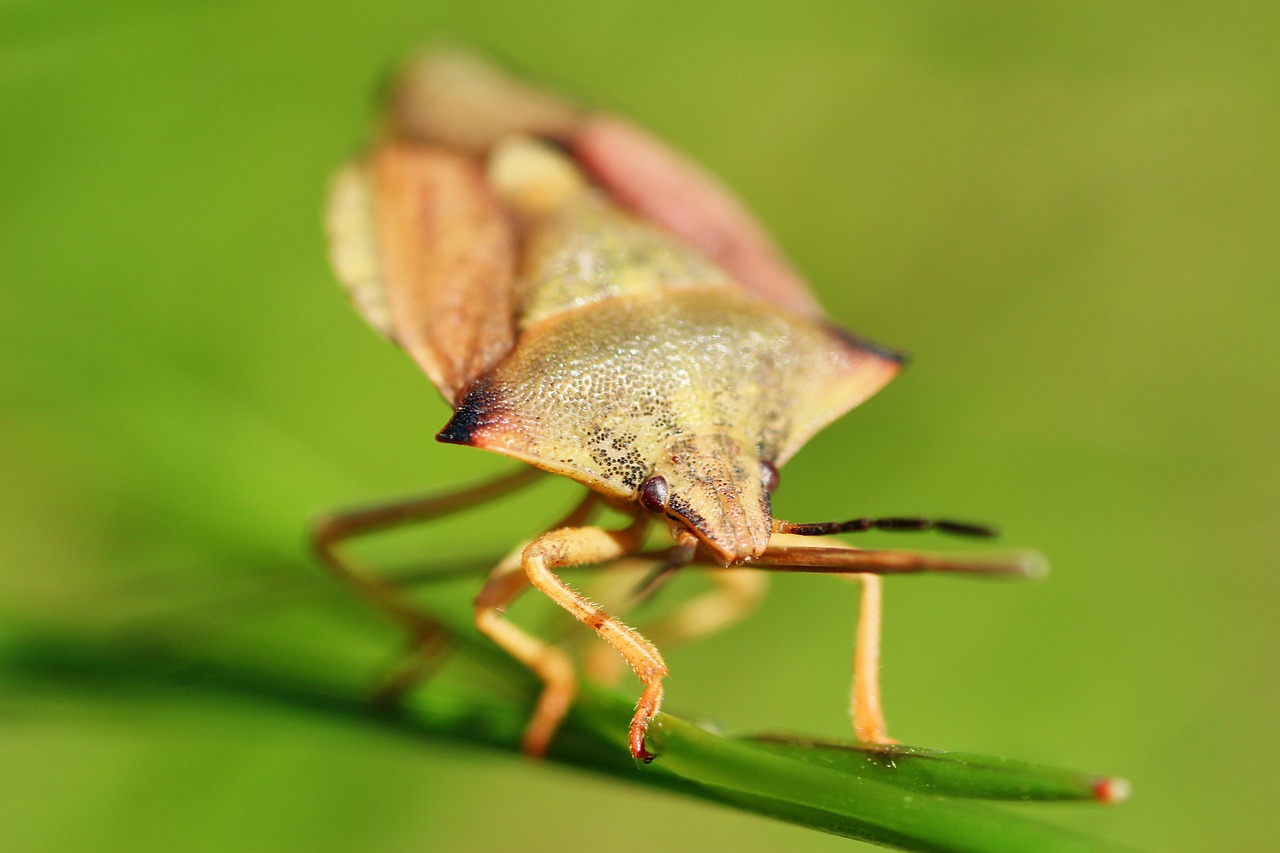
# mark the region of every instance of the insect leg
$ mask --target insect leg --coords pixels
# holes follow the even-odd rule
[[[689,601],[672,613],[668,619],[654,628],[653,633],[666,643],[687,641],[716,633],[739,621],[752,612],[764,598],[767,588],[767,575],[748,569],[728,569],[711,573],[711,579],[717,588]]]
[[[861,742],[890,743],[883,714],[878,676],[882,610],[881,575],[937,571],[984,575],[1041,576],[1047,571],[1044,558],[1034,551],[1002,555],[946,556],[910,552],[861,550],[835,540],[828,540],[823,546],[799,545],[802,539],[784,533],[774,535],[768,548],[752,565],[773,570],[826,573],[850,576],[862,585],[855,644],[851,712],[855,734]]]
[[[852,682],[850,694],[850,713],[855,735],[860,742],[875,744],[886,744],[895,742],[888,736],[882,704],[879,677],[883,606],[882,595],[882,577],[871,573],[859,573],[849,576],[860,584],[861,590],[854,648]],[[825,548],[794,548],[791,556],[800,557],[793,552],[808,550],[823,552],[817,555],[833,563],[838,562],[836,552],[854,552],[861,555],[868,554],[834,540]]]
[[[414,647],[403,663],[389,677],[378,693],[383,701],[396,699],[425,676],[430,666],[447,644],[447,632],[434,619],[412,604],[394,584],[366,570],[339,553],[339,546],[348,540],[376,532],[439,518],[501,496],[531,483],[540,473],[537,469],[523,468],[492,481],[452,493],[417,497],[334,513],[319,518],[311,529],[311,547],[318,560],[343,581],[356,588],[369,602],[408,630]]]
[[[544,686],[524,734],[522,746],[524,753],[535,757],[545,754],[556,729],[571,705],[576,692],[576,678],[572,659],[564,650],[531,635],[503,617],[503,612],[529,585],[529,579],[522,569],[523,552],[530,543],[524,543],[495,568],[476,599],[474,617],[476,628],[539,677]]]
[[[696,537],[686,532],[678,536],[676,545],[669,550],[666,557],[652,569],[638,584],[632,594],[635,604],[641,604],[650,600],[662,586],[672,579],[677,571],[690,563],[696,555],[698,543]]]
[[[563,650],[530,635],[514,624],[502,618],[502,612],[529,587],[528,577],[521,571],[523,554],[530,543],[526,541],[515,548],[493,569],[475,601],[474,621],[478,629],[541,678],[545,686],[525,734],[523,748],[526,754],[537,756],[544,754],[556,728],[571,704],[576,691],[573,662]],[[598,504],[597,495],[590,492],[551,530],[557,530],[567,525],[581,525],[591,518]]]
[[[712,571],[710,578],[714,588],[681,604],[662,620],[644,630],[654,643],[663,647],[715,634],[740,621],[755,610],[767,593],[768,575],[749,569]],[[669,557],[642,580],[635,594],[636,604],[645,601],[662,585],[693,559],[698,541],[690,535],[687,542],[680,542]],[[614,683],[622,673],[623,660],[606,647],[596,646],[585,657],[584,668],[594,680],[604,683]]]
[[[625,658],[645,686],[630,727],[630,746],[633,756],[646,762],[654,757],[645,749],[644,735],[653,717],[658,713],[663,695],[662,680],[667,674],[667,667],[656,647],[636,631],[627,627],[560,579],[553,569],[569,566],[610,561],[629,554],[639,546],[649,519],[642,517],[623,531],[608,531],[595,527],[565,528],[544,534],[525,548],[520,561],[528,581],[580,621],[588,625]],[[525,750],[535,754],[544,750],[567,710],[575,688],[572,668],[564,652],[531,637],[499,617],[495,601],[483,600],[477,607],[477,626],[542,676],[547,685],[526,731]]]
[[[449,560],[446,564],[438,560],[421,563],[412,563],[396,568],[384,575],[387,583],[401,589],[452,578],[464,577],[487,576],[501,558],[491,556]],[[594,493],[588,491],[583,500],[556,523],[545,528],[543,532],[567,526],[581,526],[588,523],[599,506],[599,497]]]
[[[855,640],[852,689],[850,696],[850,709],[855,735],[859,741],[877,744],[894,743],[887,735],[887,728],[883,711],[879,681],[879,667],[882,614],[882,577],[870,574],[860,574],[855,576],[862,586]]]

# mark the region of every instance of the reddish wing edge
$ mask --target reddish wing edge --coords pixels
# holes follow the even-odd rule
[[[515,338],[516,295],[514,290],[515,238],[505,213],[489,189],[477,159],[450,150],[391,141],[377,149],[368,162],[376,203],[375,215],[384,287],[394,337],[424,370],[451,404],[456,406],[468,387],[511,349]]]

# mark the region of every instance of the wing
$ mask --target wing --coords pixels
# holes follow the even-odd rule
[[[393,141],[379,146],[367,158],[347,166],[334,181],[327,216],[333,267],[369,324],[406,349],[453,406],[468,386],[510,350],[514,342],[517,301],[513,290],[515,239],[505,213],[487,185],[480,161],[468,155],[433,146]]]
[[[374,328],[406,349],[452,405],[515,344],[518,300],[515,290],[516,239],[509,214],[490,188],[484,171],[487,152],[497,140],[517,131],[561,139],[580,123],[580,111],[568,102],[516,80],[469,53],[443,47],[411,60],[398,76],[389,97],[383,139],[367,154],[344,167],[332,183],[326,216],[332,266],[360,312]]]
[[[389,95],[383,138],[369,154],[346,166],[332,183],[327,218],[332,265],[359,310],[376,329],[405,348],[455,408],[465,389],[513,348],[517,332],[516,241],[511,219],[484,179],[485,159],[498,141],[517,133],[558,143],[614,201],[683,242],[727,272],[745,290],[806,317],[821,316],[819,304],[749,211],[713,176],[642,129],[610,116],[588,113],[570,101],[516,79],[468,52],[439,47],[408,62]]]

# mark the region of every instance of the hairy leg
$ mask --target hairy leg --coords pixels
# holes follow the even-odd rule
[[[608,531],[593,527],[564,528],[543,534],[523,549],[519,562],[526,580],[579,620],[590,627],[625,658],[645,686],[631,725],[630,740],[632,754],[643,761],[653,758],[644,747],[644,733],[661,706],[663,677],[667,674],[666,666],[655,646],[564,582],[555,572],[556,568],[612,561],[635,551],[642,541],[647,519],[643,517],[623,531]],[[542,678],[546,685],[525,733],[525,751],[535,755],[544,752],[572,701],[577,686],[569,656],[561,649],[529,635],[501,616],[501,611],[522,589],[515,581],[514,561],[506,562],[495,571],[477,603],[476,626]]]
[[[664,619],[645,629],[645,634],[664,647],[714,634],[740,621],[756,609],[766,594],[768,583],[767,575],[751,569],[724,569],[710,573],[712,589],[681,604]],[[642,580],[634,597],[642,601],[693,559],[698,542],[690,535],[687,541],[680,541],[669,557]],[[584,667],[594,680],[604,683],[614,683],[622,673],[622,660],[602,647],[595,647],[586,656]]]

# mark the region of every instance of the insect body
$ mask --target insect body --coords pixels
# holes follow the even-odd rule
[[[579,511],[499,564],[476,600],[478,628],[540,675],[547,685],[525,735],[528,752],[544,752],[574,693],[575,669],[564,651],[522,631],[501,613],[531,583],[620,651],[645,686],[629,736],[633,755],[649,760],[643,735],[661,704],[666,666],[656,646],[559,579],[557,567],[609,562],[638,551],[650,524],[664,524],[674,537],[663,570],[694,562],[724,566],[764,566],[858,573],[865,583],[855,726],[863,739],[886,739],[875,682],[879,590],[872,572],[934,569],[1024,571],[1023,561],[968,562],[911,554],[810,546],[789,536],[878,527],[987,532],[971,526],[914,519],[857,520],[837,525],[795,525],[773,518],[770,498],[781,468],[817,431],[874,393],[897,374],[902,359],[822,320],[815,300],[747,212],[708,176],[642,131],[527,87],[466,55],[443,51],[412,64],[394,91],[384,139],[337,177],[328,222],[335,268],[369,322],[411,353],[456,410],[437,439],[493,451],[580,482],[591,491]],[[320,556],[414,632],[425,650],[436,640],[432,625],[384,584],[339,557],[333,546],[350,535],[469,505],[529,480],[519,476],[457,496],[385,507],[330,519],[316,532]],[[620,532],[583,525],[601,500],[635,519]]]
[[[853,343],[830,330],[743,293],[732,281],[670,236],[624,213],[594,192],[583,189],[545,211],[529,213],[531,261],[523,268],[522,334],[513,352],[471,386],[439,440],[494,450],[568,476],[609,498],[635,502],[645,481],[660,478],[668,493],[659,513],[694,534],[727,565],[760,556],[769,542],[772,520],[761,466],[781,466],[815,431],[870,394],[894,374],[898,362]]]

